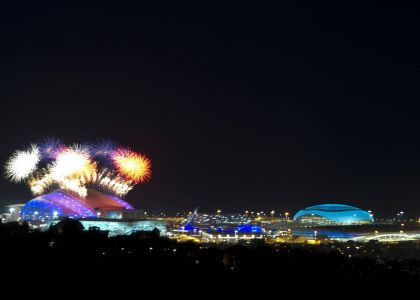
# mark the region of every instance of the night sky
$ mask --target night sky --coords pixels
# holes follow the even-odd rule
[[[69,143],[109,139],[150,156],[153,162],[153,179],[148,183],[136,186],[125,198],[139,209],[168,212],[191,210],[198,205],[201,211],[213,212],[219,208],[223,211],[270,210],[294,212],[310,204],[341,203],[373,210],[377,215],[390,216],[402,210],[415,217],[420,215],[420,170],[419,9],[413,7],[377,6],[343,6],[296,3],[292,1],[276,6],[238,4],[234,6],[166,6],[163,2],[153,6],[120,6],[103,2],[95,6],[72,7],[18,1],[19,4],[0,3],[0,112],[1,138],[0,161],[2,165],[13,151],[47,136],[55,136]],[[0,181],[0,204],[22,203],[32,198],[27,185],[11,183],[2,177]]]

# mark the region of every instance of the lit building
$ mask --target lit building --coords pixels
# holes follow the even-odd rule
[[[36,221],[43,221],[65,217],[69,217],[77,219],[84,218],[90,218],[105,217],[109,213],[110,217],[113,211],[116,219],[119,214],[122,219],[122,211],[129,210],[134,210],[133,206],[123,200],[111,195],[105,194],[93,189],[89,189],[88,194],[85,198],[81,198],[74,195],[63,190],[57,190],[50,193],[42,195],[31,200],[24,205],[20,211],[21,220]],[[121,213],[116,213],[116,211],[120,211]]]
[[[196,209],[193,213],[189,214],[189,215],[182,223],[180,230],[185,231],[193,231],[194,229],[209,230],[235,230],[237,226],[251,223],[251,219],[247,216],[243,214],[230,214],[226,215],[218,214],[206,214],[198,213]]]
[[[194,225],[198,227],[206,228],[211,227],[220,227],[227,228],[231,227],[233,228],[241,224],[247,224],[251,222],[250,218],[245,215],[241,214],[235,214],[221,215],[220,213],[215,215],[213,214],[203,214],[197,213],[194,218]]]
[[[262,240],[264,237],[262,228],[258,226],[247,224],[242,224],[244,225],[237,226],[235,230],[222,230],[220,227],[218,230],[214,230],[200,231],[201,236],[204,241],[212,243],[237,243],[243,241]]]
[[[235,244],[240,242],[242,241],[263,240],[263,237],[264,238],[262,233],[255,234],[237,233],[231,234],[227,233],[207,232],[202,232],[201,236],[202,236],[204,241],[210,243],[231,243]]]
[[[143,211],[137,210],[131,205],[125,201],[117,197],[103,193],[94,189],[88,189],[88,195],[84,198],[78,197],[70,193],[63,190],[56,190],[50,193],[39,196],[26,203],[20,210],[20,214],[21,220],[28,221],[33,225],[37,226],[42,229],[46,229],[60,220],[67,217],[79,220],[87,231],[91,227],[98,228],[103,231],[107,231],[109,236],[123,235],[130,234],[141,231],[153,231],[155,228],[159,230],[161,235],[167,235],[166,222],[162,220],[153,220],[145,219],[145,215]]]
[[[83,226],[86,231],[92,228],[98,228],[103,231],[108,231],[108,236],[127,235],[138,232],[150,232],[156,229],[155,228],[159,230],[161,236],[167,236],[166,222],[157,220],[132,220],[102,219],[79,219]],[[59,220],[50,220],[45,224],[45,228],[46,228],[59,222]]]
[[[352,206],[337,204],[323,204],[308,207],[298,212],[294,217],[295,222],[299,223],[303,225],[314,226],[345,225],[354,225],[369,224],[374,221],[373,216],[368,212]]]

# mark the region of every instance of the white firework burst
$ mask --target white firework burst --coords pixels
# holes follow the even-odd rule
[[[64,149],[63,151],[57,154],[56,160],[50,169],[51,174],[55,179],[59,181],[64,179],[75,174],[83,171],[90,162],[89,152],[87,147],[85,147],[78,145],[73,145],[72,147]]]
[[[23,151],[19,150],[15,152],[6,164],[6,176],[15,182],[19,182],[28,178],[32,174],[34,173],[40,160],[40,153],[39,149],[36,145],[32,145],[29,149]]]

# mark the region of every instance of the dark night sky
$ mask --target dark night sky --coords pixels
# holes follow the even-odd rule
[[[415,7],[307,5],[302,2],[273,6],[205,6],[147,6],[127,7],[104,4],[90,7],[66,7],[24,3],[9,5],[2,2],[0,9],[0,86],[1,164],[15,150],[48,135],[58,137],[69,143],[110,139],[149,155],[153,161],[154,177],[150,183],[136,186],[126,199],[137,207],[148,210],[172,212],[200,207],[202,211],[241,211],[248,209],[287,211],[293,212],[310,204],[337,202],[355,205],[386,216],[402,209],[415,217],[420,214],[419,28],[419,10]],[[24,184],[13,184],[0,179],[1,204],[22,202],[32,197]]]

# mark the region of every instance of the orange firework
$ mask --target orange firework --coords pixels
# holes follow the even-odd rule
[[[119,173],[128,180],[138,183],[143,182],[149,179],[151,175],[151,163],[150,159],[143,155],[132,151],[128,149],[119,149],[113,153],[112,157],[115,167]]]

